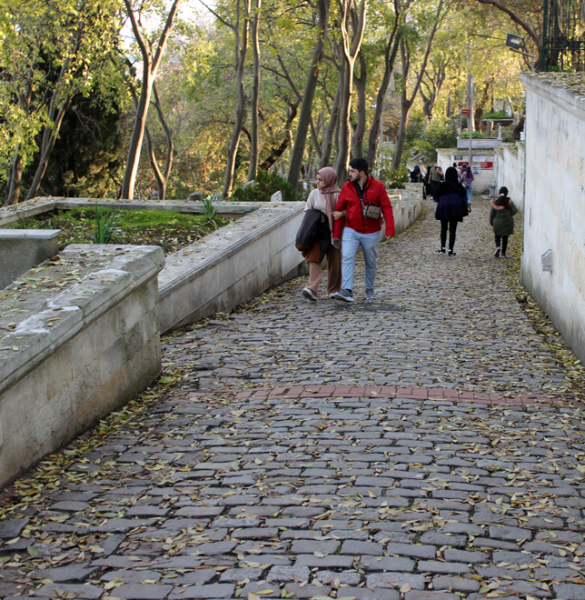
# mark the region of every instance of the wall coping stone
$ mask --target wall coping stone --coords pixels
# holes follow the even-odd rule
[[[269,203],[256,211],[237,221],[233,222],[171,255],[167,256],[166,265],[159,275],[159,298],[165,298],[178,288],[195,279],[206,271],[234,255],[251,243],[261,238],[291,218],[291,216],[304,210],[305,202],[288,202],[286,203]]]
[[[573,115],[581,120],[585,121],[585,94],[576,90],[563,82],[562,74],[554,75],[550,73],[544,74],[520,73],[520,79],[526,90],[534,93],[542,98],[547,100]]]
[[[158,273],[164,265],[165,259],[163,250],[156,246],[127,246],[72,244],[60,253],[59,257],[31,270],[0,292],[0,393],[12,385],[90,323],[97,319],[126,296]]]
[[[46,240],[51,240],[59,237],[61,230],[46,230],[24,229],[0,229],[0,239],[4,240],[21,239]]]
[[[203,203],[184,200],[125,200],[54,197],[40,197],[13,205],[0,208],[0,228],[21,219],[30,218],[54,210],[73,210],[79,208],[90,208],[96,206],[107,208],[126,210],[162,210],[198,214],[203,214]],[[214,204],[219,215],[226,214],[246,214],[270,203],[256,202],[236,202],[223,201]]]

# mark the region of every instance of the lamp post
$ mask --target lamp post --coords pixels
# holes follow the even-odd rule
[[[508,33],[506,39],[506,45],[514,52],[531,58],[531,71],[535,73],[535,56],[531,54],[524,52],[520,50],[522,40],[521,36],[514,34]]]

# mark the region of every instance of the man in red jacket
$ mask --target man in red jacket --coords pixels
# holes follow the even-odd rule
[[[386,224],[386,237],[392,237],[395,233],[395,228],[392,207],[383,184],[368,175],[368,162],[362,158],[350,160],[349,181],[343,185],[334,214],[333,239],[342,239],[342,290],[330,296],[334,299],[346,302],[353,302],[353,282],[355,257],[360,246],[362,247],[365,265],[366,300],[375,299],[374,284],[377,271],[377,257],[381,234],[381,220],[380,208]],[[346,220],[342,235],[342,219],[343,211],[346,211]]]

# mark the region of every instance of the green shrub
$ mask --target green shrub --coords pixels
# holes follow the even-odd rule
[[[511,117],[504,111],[497,111],[493,112],[489,112],[484,114],[483,117],[485,119],[510,119]]]
[[[478,131],[473,131],[473,139],[485,139],[486,137],[485,135]],[[465,131],[467,132],[462,132],[460,136],[461,139],[469,139],[469,132]]]
[[[118,237],[122,232],[118,227],[121,215],[106,208],[101,207],[96,204],[95,209],[94,229],[93,244],[101,244],[118,243]]]
[[[409,181],[409,170],[404,162],[399,168],[385,167],[380,170],[380,178],[390,189],[404,189],[404,183]]]
[[[456,147],[457,143],[457,134],[455,121],[443,116],[438,115],[433,117],[430,121],[423,122],[422,128],[419,118],[410,130],[410,136],[407,132],[407,140],[406,147],[411,154],[417,154],[422,155],[421,161],[431,165],[436,159],[436,149]]]
[[[278,191],[282,191],[283,201],[296,201],[297,197],[297,193],[294,187],[284,179],[278,175],[267,171],[259,170],[256,179],[254,183],[244,188],[240,187],[236,189],[229,200],[238,201],[263,202],[269,202],[272,195]]]

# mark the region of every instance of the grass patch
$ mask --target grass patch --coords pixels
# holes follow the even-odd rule
[[[166,254],[173,253],[227,224],[228,220],[217,215],[209,221],[204,215],[154,210],[123,210],[111,212],[119,217],[110,242],[115,244],[156,245],[162,247]],[[33,218],[23,219],[7,227],[15,229],[61,229],[60,244],[61,249],[72,243],[93,243],[95,227],[95,210],[91,208],[63,211],[51,211]]]

